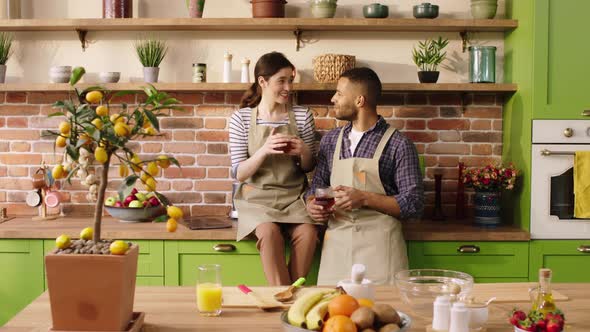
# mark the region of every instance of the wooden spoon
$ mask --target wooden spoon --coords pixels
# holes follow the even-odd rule
[[[307,280],[303,277],[301,277],[298,279],[290,286],[285,290],[278,293],[274,294],[275,301],[276,300],[280,302],[286,302],[292,299],[294,295],[294,292]]]

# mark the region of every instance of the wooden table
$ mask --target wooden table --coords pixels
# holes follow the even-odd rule
[[[135,311],[142,311],[146,313],[144,331],[233,331],[248,332],[281,331],[280,312],[264,312],[257,309],[225,309],[220,317],[202,317],[198,315],[195,302],[194,287],[137,287],[135,303]],[[590,284],[555,284],[554,288],[570,298],[570,300],[556,303],[566,313],[566,332],[583,331],[590,331],[590,321],[586,313],[590,308]],[[12,332],[47,331],[51,324],[51,319],[48,294],[44,293],[36,300],[0,329],[1,332]],[[530,308],[530,302],[520,303],[493,303],[490,307],[490,318],[488,322],[488,332],[504,332],[513,330],[507,321],[510,310],[515,307],[526,309]],[[413,320],[411,331],[425,331],[425,326],[431,322],[412,314],[407,306],[401,302],[396,289],[392,287],[378,287],[375,301],[389,303],[400,310],[409,313]],[[519,289],[526,288],[529,284],[513,283],[508,288]],[[484,287],[476,284],[475,288]],[[503,287],[505,293],[507,288]]]

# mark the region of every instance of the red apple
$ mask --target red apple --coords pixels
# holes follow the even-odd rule
[[[130,193],[130,195],[134,195],[139,191],[135,188],[134,187]]]
[[[132,201],[136,200],[135,196],[133,195],[131,195],[126,197],[123,203],[124,206],[129,206],[129,203]]]
[[[115,207],[123,207],[123,203],[120,201],[116,201],[114,204]]]
[[[151,197],[147,200],[151,206],[159,206],[160,204],[160,203],[156,197]]]

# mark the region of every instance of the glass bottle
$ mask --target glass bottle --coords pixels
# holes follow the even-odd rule
[[[250,83],[249,72],[249,68],[250,60],[246,58],[243,58],[241,62],[242,66],[241,67],[241,83]]]
[[[103,18],[130,18],[133,16],[132,11],[132,0],[103,0]]]
[[[556,310],[556,306],[552,296],[551,285],[552,270],[544,268],[539,270],[539,284],[537,288],[532,290],[535,291],[536,289],[536,296],[533,303],[533,310],[537,310],[545,314],[552,311]]]

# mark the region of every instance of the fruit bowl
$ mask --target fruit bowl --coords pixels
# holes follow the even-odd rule
[[[415,313],[427,318],[432,318],[433,303],[436,297],[442,295],[448,295],[458,298],[463,298],[469,295],[473,286],[474,281],[472,276],[466,273],[457,271],[436,269],[414,269],[401,271],[395,274],[395,284],[403,301],[410,306]]]
[[[157,206],[151,207],[141,207],[133,208],[129,207],[125,207],[103,206],[109,214],[123,222],[150,222],[157,217],[162,215],[166,213],[166,209],[161,205]]]
[[[281,322],[283,327],[283,331],[288,332],[314,332],[316,331],[301,328],[296,326],[291,325],[288,321],[287,316],[288,311],[284,311],[281,315]],[[400,328],[399,332],[409,331],[411,324],[411,318],[406,314],[402,312],[397,311],[400,317],[402,324],[401,328]]]

